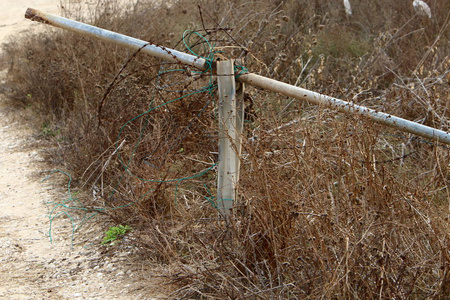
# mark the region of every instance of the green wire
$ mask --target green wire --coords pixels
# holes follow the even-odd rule
[[[207,38],[198,32],[190,30],[185,30],[182,36],[182,41],[187,51],[196,56],[205,59],[207,67],[205,71],[195,71],[195,73],[202,75],[207,75],[209,79],[207,85],[197,90],[171,100],[157,106],[153,106],[156,93],[156,88],[154,91],[147,110],[124,123],[119,130],[115,145],[116,155],[124,171],[124,175],[121,175],[108,198],[111,198],[126,173],[143,182],[162,183],[176,183],[175,188],[175,204],[177,204],[177,195],[181,184],[186,181],[201,177],[207,173],[215,167],[217,163],[202,171],[184,177],[165,180],[148,179],[137,176],[130,170],[130,166],[135,156],[137,149],[142,141],[144,134],[148,127],[150,114],[157,109],[200,93],[206,93],[212,98],[218,86],[213,83],[213,76],[212,67],[215,54],[220,52],[214,50],[215,45],[211,45]],[[60,216],[67,216],[70,220],[72,227],[72,246],[73,248],[74,235],[77,230],[100,212],[119,209],[130,206],[143,199],[155,189],[149,189],[136,201],[132,201],[127,204],[114,207],[95,208],[93,209],[84,207],[78,198],[74,197],[72,190],[72,178],[70,174],[60,170],[55,170],[47,177],[42,180],[47,180],[54,173],[60,172],[68,177],[67,189],[69,197],[60,203],[51,201],[46,202],[47,206],[54,206],[49,211],[48,216],[50,221],[49,230],[49,236],[51,243],[53,240],[52,233],[53,221]],[[129,158],[126,163],[118,150],[120,139],[124,132],[125,128],[135,121],[145,116],[144,122],[139,136],[134,144],[133,150]],[[84,211],[85,214],[77,226],[75,220],[69,213],[71,210],[80,211]],[[186,69],[169,69],[158,72],[157,80],[159,81],[162,75],[175,72],[186,72]],[[205,198],[214,208],[218,209],[217,203],[215,203],[215,198],[205,184],[205,187],[209,195]],[[248,72],[247,68],[237,65],[235,67],[236,78]],[[202,56],[195,52],[193,48],[201,44]],[[195,37],[195,43],[192,42]],[[230,199],[221,199],[225,201]],[[91,215],[87,212],[93,212]]]

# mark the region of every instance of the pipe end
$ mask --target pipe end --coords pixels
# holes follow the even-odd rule
[[[46,24],[50,24],[50,22],[40,15],[42,15],[42,13],[40,11],[32,8],[28,8],[25,13],[25,18],[34,21]]]
[[[37,15],[37,10],[32,8],[27,8],[26,12],[25,13],[25,18],[28,19],[33,19],[33,17]]]

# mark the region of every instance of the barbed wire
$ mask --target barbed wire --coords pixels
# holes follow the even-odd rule
[[[149,101],[149,108],[143,112],[131,118],[120,126],[114,145],[113,155],[117,158],[122,172],[106,199],[105,207],[85,207],[71,190],[72,178],[70,174],[60,170],[55,170],[52,174],[58,172],[68,177],[67,191],[68,197],[60,202],[51,201],[46,203],[49,208],[48,216],[50,221],[49,236],[52,242],[52,229],[54,220],[61,216],[67,217],[70,221],[72,228],[72,247],[75,233],[80,227],[99,213],[103,213],[132,206],[147,197],[154,189],[148,189],[138,197],[126,204],[114,206],[112,199],[119,189],[120,184],[127,175],[144,183],[167,184],[175,184],[174,200],[176,204],[180,185],[184,182],[202,177],[216,167],[217,163],[191,174],[178,177],[166,178],[167,174],[162,178],[146,178],[138,174],[132,169],[131,164],[136,158],[137,149],[141,144],[151,122],[150,116],[158,110],[196,95],[203,94],[207,95],[208,99],[197,113],[174,138],[166,139],[160,143],[149,153],[139,159],[151,167],[157,168],[164,164],[166,156],[177,148],[189,132],[194,123],[202,117],[214,101],[217,86],[213,78],[213,62],[217,54],[223,55],[222,51],[216,49],[205,36],[196,31],[186,30],[181,37],[183,50],[207,61],[206,70],[193,70],[188,67],[179,68],[179,64],[167,63],[154,64],[147,67],[152,68],[159,67],[159,72],[149,80],[155,82],[152,95]],[[144,45],[128,58],[112,80],[99,103],[97,115],[98,119],[98,127],[102,126],[102,110],[109,96],[118,85],[123,82],[127,76],[120,76],[146,45]],[[131,153],[127,157],[122,153],[121,148],[125,140],[123,136],[130,125],[141,120],[142,125],[134,142]],[[177,93],[182,94],[157,105],[155,99],[156,92]],[[411,151],[395,158],[370,162],[378,164],[390,163],[407,158],[417,151]],[[216,197],[211,192],[207,185],[202,184],[208,194],[203,196],[211,206],[217,209]],[[247,68],[236,63],[235,68],[235,76],[238,77],[248,72]],[[390,135],[399,138],[430,144],[434,146],[436,144],[419,138],[410,138],[399,135]],[[82,212],[81,220],[75,220],[70,211]],[[203,86],[195,88],[193,83],[206,78],[206,82]],[[159,166],[151,162],[162,159]],[[162,83],[164,77],[169,77],[168,83]],[[164,148],[164,152],[157,156],[157,152]],[[449,149],[446,145],[437,144],[436,145]],[[181,80],[177,75],[186,76]],[[129,74],[135,74],[134,70]],[[175,88],[181,84],[181,88]]]
[[[175,184],[174,200],[176,204],[180,183],[202,177],[217,166],[217,162],[198,172],[176,178],[146,178],[134,173],[130,166],[136,157],[136,151],[141,143],[150,123],[150,115],[158,110],[176,102],[181,101],[198,94],[206,94],[209,98],[196,115],[196,119],[200,119],[210,105],[214,102],[217,85],[214,81],[212,68],[215,54],[214,46],[199,32],[186,30],[181,38],[184,51],[203,58],[207,61],[207,67],[204,71],[185,68],[179,68],[165,69],[175,64],[163,63],[149,67],[160,67],[157,75],[150,79],[156,82],[154,86],[148,109],[125,122],[119,129],[115,143],[113,153],[121,166],[122,174],[118,179],[108,196],[104,207],[86,207],[72,190],[72,176],[67,172],[60,170],[53,171],[43,180],[46,180],[54,174],[59,173],[64,175],[68,178],[67,189],[67,197],[60,202],[54,201],[47,202],[49,223],[49,238],[53,243],[53,230],[55,218],[66,217],[70,220],[71,228],[71,243],[73,248],[75,232],[81,228],[84,224],[98,214],[131,206],[137,203],[151,193],[153,189],[146,190],[138,199],[128,201],[129,203],[116,206],[112,205],[113,201],[110,201],[118,190],[119,185],[125,176],[130,176],[142,182],[157,183],[157,184],[168,183]],[[125,62],[108,86],[99,103],[97,114],[98,120],[98,127],[102,127],[102,110],[108,98],[116,87],[125,80],[124,72],[145,45],[133,53]],[[149,154],[140,159],[148,163],[149,158],[161,148],[169,144],[166,150],[162,155],[166,155],[174,150],[188,133],[194,122],[192,119],[179,134],[171,140],[167,139]],[[120,152],[124,142],[122,137],[131,124],[140,120],[143,124],[133,145],[131,153],[126,157]],[[175,92],[183,93],[182,95],[166,101],[158,105],[154,105],[156,91]],[[176,74],[186,75],[186,79],[180,80],[167,84],[161,84],[162,77],[172,76]],[[207,77],[207,83],[199,88],[186,89],[199,79]],[[204,183],[208,196],[204,196],[212,207],[216,207],[215,198]],[[177,90],[169,90],[181,84],[187,85],[183,89]],[[200,52],[193,49],[200,46]],[[77,218],[72,214],[77,213]]]

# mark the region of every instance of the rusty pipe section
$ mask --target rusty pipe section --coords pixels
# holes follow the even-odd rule
[[[396,129],[414,134],[422,137],[450,145],[450,134],[446,132],[375,110],[311,91],[252,73],[247,73],[237,77],[238,81],[249,84],[256,87],[273,91],[286,96],[331,108],[341,112],[361,115],[376,122]],[[42,12],[28,7],[25,17],[31,20],[43,23],[107,41],[135,50],[141,49],[142,52],[173,62],[176,62],[193,66],[201,70],[207,70],[207,63],[205,59],[162,46],[156,45],[134,38],[68,19],[58,16]]]
[[[140,51],[165,60],[172,62],[190,65],[202,70],[207,69],[206,60],[202,58],[162,46],[154,44],[131,37],[76,21],[55,15],[43,12],[32,8],[28,8],[25,14],[25,18],[38,22],[64,29],[84,35],[96,38],[101,40],[110,42],[134,50],[142,49]]]

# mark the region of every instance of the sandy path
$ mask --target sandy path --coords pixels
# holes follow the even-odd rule
[[[83,228],[83,236],[78,235],[72,248],[71,241],[71,224],[67,218],[57,218],[53,223],[53,244],[49,240],[49,225],[48,212],[44,203],[51,201],[61,202],[66,196],[57,192],[50,182],[43,182],[37,179],[41,151],[34,146],[36,142],[24,123],[13,122],[12,114],[3,104],[0,108],[0,254],[0,299],[135,299],[133,290],[139,286],[142,275],[134,272],[132,264],[133,248],[127,246],[117,249],[112,249],[108,255],[102,255],[101,251],[106,247],[100,247],[101,233],[93,230],[92,223]]]
[[[44,26],[40,24],[29,24],[32,23],[24,18],[24,14],[27,8],[30,7],[45,11],[51,13],[59,13],[60,0],[0,0],[1,5],[0,32],[0,41],[4,42],[7,37],[13,34],[16,34],[34,27],[35,29]]]
[[[91,224],[85,227],[83,235],[76,238],[73,248],[71,244],[71,224],[67,218],[60,218],[54,221],[53,244],[49,240],[49,220],[45,203],[51,201],[59,202],[65,197],[52,186],[51,182],[42,182],[38,179],[43,177],[39,172],[44,165],[38,162],[42,160],[40,155],[41,151],[27,124],[6,106],[4,95],[0,94],[0,299],[163,299],[165,296],[147,296],[154,293],[146,265],[136,263],[133,255],[134,249],[132,245],[124,245],[114,249],[99,246],[103,234]],[[0,22],[0,43],[5,42],[9,34],[16,34],[33,27],[44,26],[22,18],[26,8],[31,7],[58,14],[59,0],[10,0],[7,5],[2,7],[2,18]],[[4,84],[5,70],[0,71],[0,92]]]

